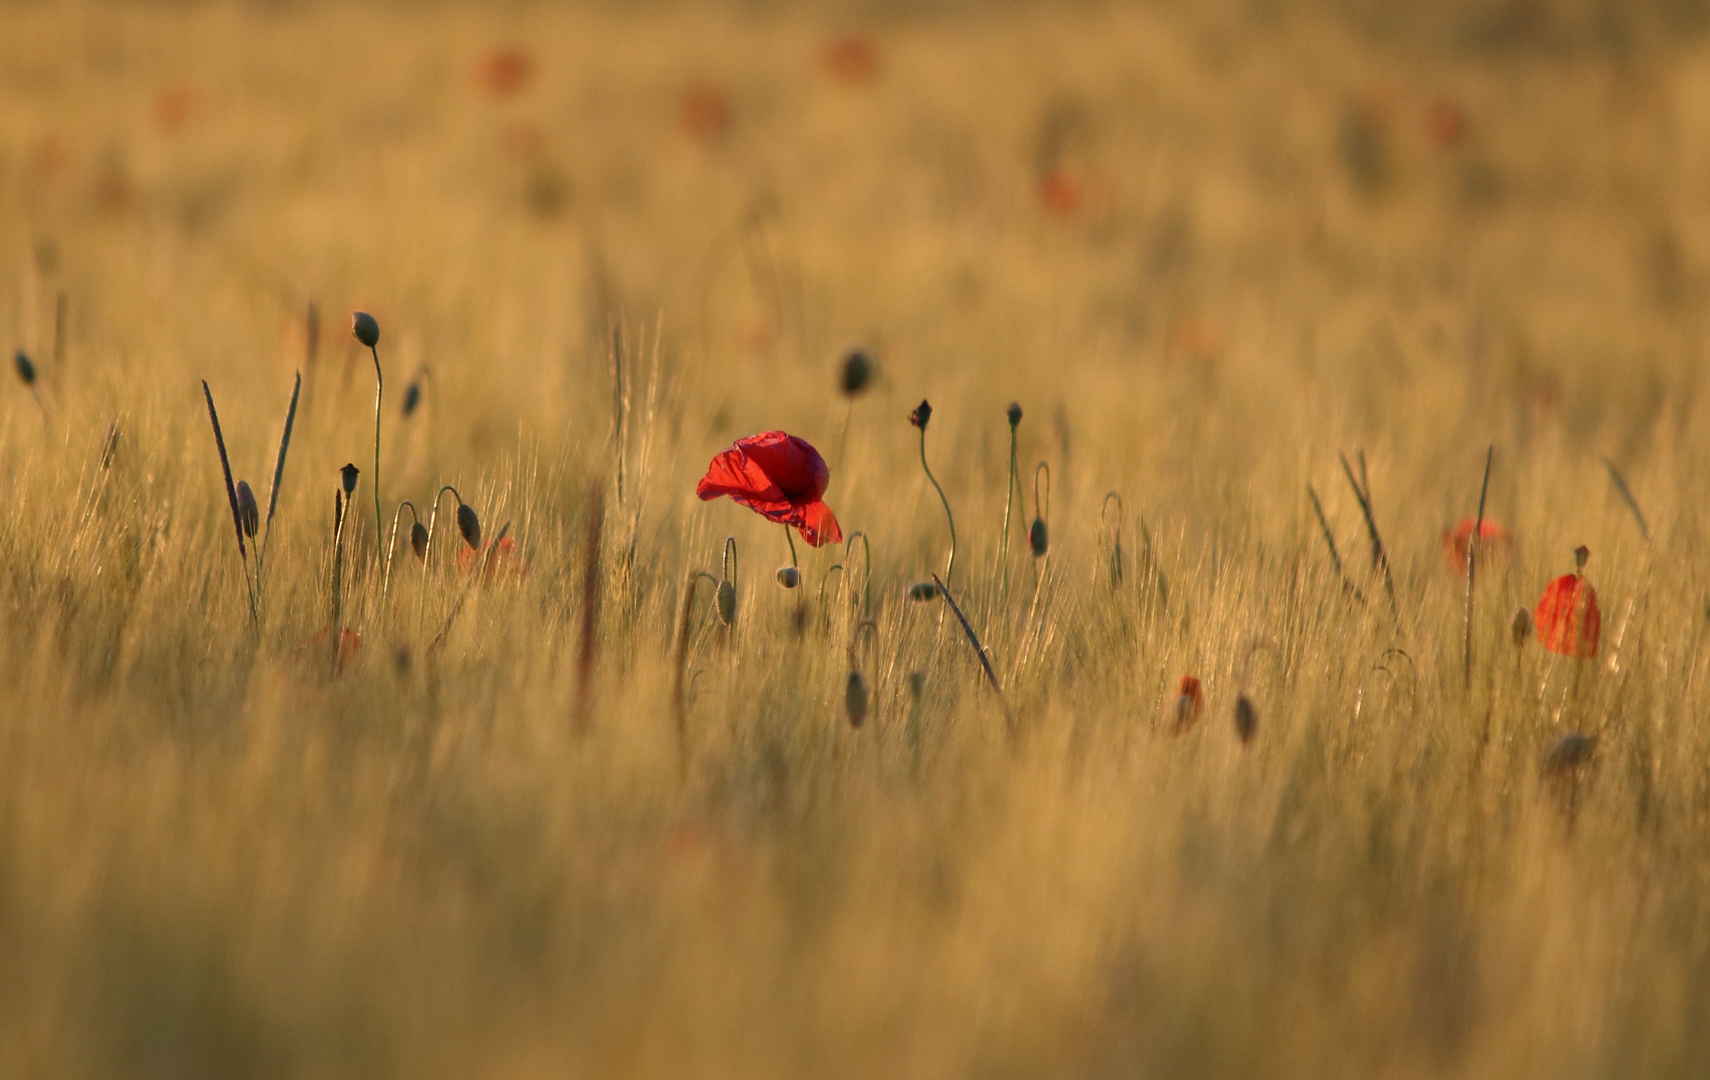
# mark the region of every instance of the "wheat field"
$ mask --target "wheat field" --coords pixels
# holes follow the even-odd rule
[[[1710,27],[1695,3],[1355,3],[515,5],[66,2],[0,5],[0,343],[19,354],[0,402],[0,1077],[1700,1077],[1710,1073],[1709,413],[1703,396],[1710,262]],[[777,428],[812,442],[831,469],[825,499],[855,542],[814,548],[730,500],[695,497],[708,461],[737,438]],[[1558,656],[1512,628],[1586,545],[1603,624],[1595,657]],[[215,403],[233,477],[253,487],[264,525],[241,556],[207,402]],[[427,517],[444,484],[432,548],[417,560],[405,511],[389,576],[385,552],[400,499]],[[1444,536],[1477,514],[1490,459],[1473,589]],[[954,611],[920,587],[939,574],[986,651],[996,693]],[[858,348],[875,364],[867,386],[843,393],[843,359]],[[479,516],[485,556],[450,524],[459,498]],[[280,437],[300,374],[291,439],[269,515]],[[375,356],[350,335],[353,311],[378,319]]]

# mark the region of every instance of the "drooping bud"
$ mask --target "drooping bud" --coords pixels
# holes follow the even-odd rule
[[[1244,693],[1237,697],[1234,712],[1234,724],[1237,736],[1244,743],[1250,742],[1256,733],[1258,719],[1255,706]]]
[[[1590,549],[1584,545],[1580,545],[1574,550],[1576,570],[1583,571],[1588,561],[1590,554]]]
[[[410,535],[410,543],[412,551],[419,561],[425,562],[429,540],[429,535],[427,529],[419,520],[412,524]]]
[[[402,401],[402,415],[406,418],[410,417],[419,405],[422,393],[419,381],[412,381],[406,388]]]
[[[926,685],[926,677],[924,672],[916,670],[909,673],[907,680],[907,684],[910,696],[914,702],[919,703],[923,696]]]
[[[936,599],[939,594],[938,586],[933,582],[919,582],[912,585],[909,590],[909,599],[918,602],[924,602]]]
[[[236,485],[235,495],[241,527],[245,535],[251,539],[255,538],[259,525],[259,511],[256,499],[250,486],[246,480],[239,480]]]
[[[1595,738],[1575,731],[1562,736],[1549,747],[1541,761],[1541,773],[1546,776],[1558,776],[1570,773],[1589,761],[1595,748]]]
[[[1042,557],[1047,553],[1049,545],[1047,526],[1042,518],[1036,516],[1029,529],[1029,542],[1032,554],[1036,558]]]
[[[858,670],[851,669],[846,682],[844,703],[846,714],[852,727],[857,729],[861,727],[867,715],[869,699],[868,690],[864,679]]]
[[[775,575],[777,582],[786,589],[794,589],[800,584],[800,571],[794,566],[785,566],[778,569]]]
[[[472,507],[465,503],[459,502],[456,518],[459,531],[468,546],[472,549],[479,549],[481,542],[481,526],[478,516]]]
[[[374,348],[377,344],[380,332],[377,322],[373,316],[366,312],[358,311],[353,313],[352,320],[352,328],[354,337],[365,347]]]
[[[733,626],[736,614],[736,589],[734,583],[728,580],[721,580],[716,591],[716,604],[719,617],[722,623],[727,627]]]
[[[27,386],[33,386],[36,378],[35,368],[31,360],[22,350],[15,352],[14,364],[19,378]]]
[[[346,463],[340,471],[342,489],[347,496],[352,495],[356,488],[360,470],[352,463]]]
[[[1527,607],[1522,606],[1517,608],[1511,621],[1511,637],[1516,648],[1523,647],[1533,631],[1533,619],[1531,611]]]
[[[874,364],[864,350],[854,349],[848,353],[842,364],[840,375],[840,387],[844,395],[852,397],[863,391],[870,380]]]
[[[1021,421],[1023,416],[1022,410],[1018,403],[1012,402],[1006,411],[1008,422],[1012,430],[1016,429]]]
[[[929,423],[933,411],[929,401],[924,399],[909,415],[910,423],[924,431]]]

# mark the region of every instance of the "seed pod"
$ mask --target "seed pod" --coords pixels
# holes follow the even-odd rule
[[[1032,553],[1035,558],[1043,557],[1048,552],[1048,530],[1043,518],[1036,517],[1029,529],[1029,542]]]
[[[1012,402],[1006,411],[1008,422],[1012,430],[1016,429],[1021,421],[1023,416],[1022,410],[1018,403]]]
[[[1575,557],[1576,569],[1582,571],[1587,564],[1590,554],[1590,549],[1583,545],[1579,545],[1574,552]]]
[[[1243,743],[1250,742],[1256,733],[1258,719],[1255,706],[1244,693],[1237,697],[1234,712],[1234,724],[1237,735]]]
[[[427,529],[419,520],[412,524],[410,535],[410,545],[415,556],[425,563],[429,540],[429,535]]]
[[[419,381],[412,381],[406,388],[402,402],[402,415],[406,418],[410,417],[418,406],[421,399],[421,387]]]
[[[1527,607],[1522,606],[1517,608],[1511,622],[1511,637],[1516,648],[1523,647],[1533,631],[1533,619],[1531,611]]]
[[[912,585],[909,590],[910,599],[920,603],[938,598],[939,590],[936,584],[932,582],[920,582]]]
[[[244,480],[239,480],[236,485],[235,495],[241,527],[246,536],[251,539],[255,538],[259,525],[259,511],[257,501],[249,484]]]
[[[785,566],[778,569],[775,575],[776,579],[780,585],[787,589],[794,589],[800,584],[800,571],[794,566]]]
[[[365,347],[374,348],[377,344],[380,331],[376,320],[369,313],[358,311],[353,313],[352,320],[352,328],[354,337]]]
[[[846,714],[852,727],[857,729],[861,727],[867,715],[869,696],[865,681],[859,671],[851,669],[846,682],[844,705]]]
[[[853,397],[865,389],[872,375],[873,363],[864,350],[854,349],[844,358],[840,374],[840,386],[843,393],[847,396]]]
[[[354,494],[360,471],[353,463],[348,463],[340,469],[342,491],[348,496]]]
[[[21,350],[15,353],[15,366],[18,376],[26,386],[33,386],[36,376],[34,365],[28,356]]]
[[[933,411],[929,401],[923,399],[919,406],[910,413],[909,418],[911,424],[923,430],[927,427]]]
[[[716,592],[716,604],[719,617],[722,623],[727,627],[733,626],[736,614],[736,604],[737,598],[735,584],[727,579],[719,582]]]
[[[481,542],[481,527],[479,519],[475,511],[468,504],[459,502],[456,518],[459,531],[468,546],[472,549],[479,549]]]

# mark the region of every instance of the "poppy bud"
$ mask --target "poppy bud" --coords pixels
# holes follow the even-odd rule
[[[27,386],[33,386],[36,376],[34,365],[28,356],[21,350],[16,352],[14,360],[17,373],[22,382]]]
[[[1016,429],[1021,421],[1023,415],[1022,410],[1018,403],[1012,402],[1008,407],[1006,413],[1009,425],[1012,430]]]
[[[1200,679],[1190,675],[1183,675],[1180,680],[1175,705],[1175,721],[1174,730],[1177,735],[1182,734],[1189,730],[1197,720],[1203,707],[1203,697]]]
[[[250,486],[245,480],[239,480],[236,485],[235,495],[241,527],[247,537],[254,540],[259,526],[259,512],[257,502]]]
[[[1234,724],[1237,735],[1243,743],[1250,742],[1256,732],[1258,720],[1255,706],[1246,695],[1242,694],[1237,697],[1234,713]]]
[[[1590,553],[1590,549],[1583,545],[1579,545],[1574,551],[1576,568],[1582,572],[1588,561]]]
[[[360,471],[353,463],[348,463],[340,469],[342,491],[348,496],[354,494]]]
[[[365,312],[358,311],[353,313],[352,320],[352,328],[354,337],[363,345],[372,349],[377,345],[379,334],[379,327],[373,316]]]
[[[1588,762],[1595,747],[1595,738],[1578,732],[1572,732],[1561,737],[1546,751],[1541,764],[1541,771],[1545,776],[1565,774]]]
[[[1036,517],[1029,529],[1029,542],[1032,553],[1035,558],[1043,557],[1048,552],[1048,530],[1043,518]]]
[[[420,382],[412,381],[407,387],[403,396],[402,405],[402,415],[407,418],[411,416],[420,403],[421,395]]]
[[[917,704],[923,696],[926,683],[925,673],[917,670],[910,673],[907,678],[907,683],[910,696]]]
[[[427,529],[417,520],[412,526],[410,534],[410,542],[412,550],[419,561],[425,562],[428,547],[429,537]]]
[[[780,585],[787,589],[794,589],[800,584],[800,574],[798,568],[791,566],[786,566],[778,569],[775,575],[776,579]]]
[[[459,502],[456,518],[460,533],[471,549],[479,549],[481,542],[481,527],[479,519],[475,511],[468,504]]]
[[[919,406],[909,414],[910,423],[924,431],[930,420],[932,413],[932,408],[927,400],[923,399]]]
[[[736,613],[736,589],[734,583],[728,580],[724,580],[719,583],[716,593],[716,604],[719,617],[723,624],[728,627],[733,626]]]
[[[842,365],[840,383],[842,392],[847,396],[855,396],[864,390],[872,376],[873,363],[864,351],[857,349],[851,351],[845,358]]]
[[[1533,628],[1533,621],[1531,611],[1527,608],[1522,606],[1517,608],[1511,622],[1511,635],[1513,643],[1517,648],[1522,647],[1531,635]]]
[[[868,708],[869,696],[865,681],[859,671],[853,669],[849,672],[846,684],[844,701],[846,714],[852,727],[859,729],[865,720]]]
[[[920,582],[911,586],[909,590],[910,599],[919,602],[934,600],[939,594],[938,586],[932,582]]]

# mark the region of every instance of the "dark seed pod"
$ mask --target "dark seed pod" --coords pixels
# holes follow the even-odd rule
[[[719,583],[716,593],[716,604],[719,617],[722,623],[727,627],[733,626],[736,615],[736,589],[734,583],[728,580],[724,580]]]
[[[1234,722],[1236,733],[1243,743],[1250,742],[1256,733],[1258,721],[1256,708],[1246,694],[1237,696],[1234,712]]]
[[[794,589],[800,584],[800,572],[796,567],[786,566],[778,569],[775,575],[776,579],[780,585],[787,589]]]
[[[419,561],[425,562],[429,540],[428,530],[420,521],[416,521],[411,527],[410,536],[410,544],[413,552]]]
[[[924,672],[916,670],[910,673],[907,678],[907,684],[910,696],[917,704],[922,699],[926,684],[926,677]]]
[[[1574,551],[1576,569],[1582,572],[1588,561],[1591,553],[1589,548],[1584,545],[1579,545]]]
[[[241,527],[246,536],[251,539],[255,538],[259,525],[259,511],[256,499],[250,486],[245,480],[239,480],[236,485],[235,495]]]
[[[360,470],[352,463],[347,463],[340,471],[342,489],[347,496],[352,495],[356,488]]]
[[[377,344],[380,332],[377,322],[372,315],[361,311],[353,312],[352,321],[353,336],[365,347],[374,348]]]
[[[1550,746],[1542,759],[1541,772],[1546,776],[1558,776],[1570,773],[1589,761],[1595,748],[1595,738],[1578,732],[1572,732],[1561,737]]]
[[[840,388],[845,395],[852,397],[862,392],[870,382],[874,364],[864,350],[854,349],[846,356],[842,364],[840,375]]]
[[[413,380],[406,388],[402,402],[402,415],[406,418],[410,417],[419,405],[422,393],[420,383]]]
[[[919,406],[910,413],[909,418],[911,424],[923,430],[927,427],[933,411],[929,401],[923,399]]]
[[[931,601],[937,598],[939,594],[938,586],[932,582],[920,582],[912,585],[909,590],[910,599],[917,602]]]
[[[846,714],[852,727],[859,729],[865,720],[868,711],[869,695],[865,681],[859,671],[851,669],[846,682],[844,705]]]
[[[1006,414],[1009,425],[1012,429],[1016,429],[1021,421],[1023,416],[1022,410],[1018,403],[1012,402],[1008,407]]]
[[[1511,623],[1511,638],[1516,648],[1523,647],[1533,631],[1533,620],[1531,612],[1527,607],[1517,607]]]
[[[31,360],[22,350],[15,352],[15,366],[18,376],[26,386],[33,386],[36,378],[35,368]]]
[[[465,503],[459,503],[456,518],[459,531],[470,548],[479,550],[481,542],[481,527],[479,519],[472,507]]]
[[[1032,554],[1036,558],[1042,557],[1047,553],[1049,544],[1047,527],[1043,519],[1036,517],[1029,529],[1029,541]]]

